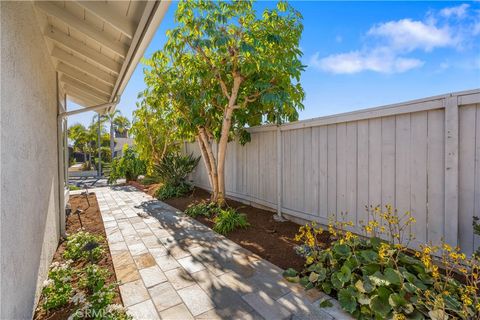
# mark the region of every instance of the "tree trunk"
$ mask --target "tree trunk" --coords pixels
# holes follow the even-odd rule
[[[209,163],[209,167],[206,169],[209,170],[211,177],[212,183],[211,188],[212,186],[212,201],[218,202],[219,192],[218,178],[217,167],[211,144],[205,128],[199,128],[199,133],[200,139],[204,146],[207,159]]]
[[[218,187],[218,196],[216,200],[219,205],[223,205],[225,202],[225,177],[224,173],[225,169],[225,165],[226,153],[228,142],[229,133],[231,128],[232,116],[234,111],[236,107],[236,102],[239,90],[242,80],[241,76],[234,76],[234,81],[232,90],[227,107],[226,108],[223,119],[220,139],[218,147],[217,159]]]
[[[231,126],[231,117],[233,113],[233,107],[231,108],[227,108],[223,119],[221,135],[218,147],[217,161],[218,185],[218,195],[216,201],[219,205],[223,205],[225,202],[225,174],[224,176],[226,154],[228,142],[228,134],[230,130]]]
[[[206,149],[202,140],[200,137],[200,135],[197,135],[196,139],[199,145],[199,146],[204,164],[207,171],[208,176],[210,185],[213,189],[213,182],[212,169],[210,165],[210,161],[209,161]]]

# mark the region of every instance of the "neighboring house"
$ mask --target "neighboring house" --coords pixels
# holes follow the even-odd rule
[[[133,138],[129,138],[117,137],[117,135],[116,134],[115,140],[114,155],[112,156],[117,157],[121,157],[123,153],[123,149],[124,145],[134,146],[134,140]]]
[[[104,113],[113,110],[129,79],[161,21],[169,5],[167,1],[108,1],[22,2],[2,1],[0,5],[1,23],[1,88],[1,220],[0,319],[26,319],[31,318],[39,296],[41,285],[45,278],[60,237],[65,232],[65,203],[69,197],[65,182],[67,174],[67,119],[69,115],[89,111]],[[84,110],[66,111],[67,99],[84,106]]]

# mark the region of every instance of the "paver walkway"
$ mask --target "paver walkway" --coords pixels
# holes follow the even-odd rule
[[[117,278],[121,283],[120,290],[124,304],[135,319],[314,319],[346,319],[351,318],[339,309],[337,304],[330,308],[319,308],[319,299],[324,299],[325,295],[316,291],[305,292],[299,285],[286,282],[282,277],[281,269],[213,231],[207,227],[164,203],[132,187],[126,186],[93,189],[97,196],[105,227]]]

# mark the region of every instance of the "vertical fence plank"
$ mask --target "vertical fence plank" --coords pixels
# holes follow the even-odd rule
[[[357,218],[357,162],[358,157],[357,148],[357,122],[348,122],[346,130],[346,219],[355,223],[358,219]]]
[[[406,212],[411,210],[410,196],[411,192],[410,187],[410,163],[409,158],[411,154],[410,143],[410,136],[411,132],[410,123],[410,114],[400,115],[396,117],[396,125],[395,142],[396,146],[395,155],[396,156],[395,163],[395,204],[394,204],[400,215],[404,214]]]
[[[357,138],[357,148],[358,152],[357,173],[358,178],[357,181],[357,224],[368,222],[368,213],[365,207],[370,204],[369,197],[369,120],[358,121]]]
[[[276,190],[277,214],[280,218],[282,215],[282,207],[283,199],[282,201],[283,188],[282,184],[283,184],[283,168],[282,161],[283,163],[282,148],[282,131],[280,130],[280,126],[278,126],[276,132],[276,174],[277,172],[276,181]]]
[[[347,140],[346,123],[340,123],[336,125],[337,129],[337,144],[336,142],[337,150],[337,162],[336,160],[337,174],[336,180],[337,188],[337,197],[336,195],[337,206],[336,210],[337,218],[340,213],[344,214],[347,210],[346,201],[346,191],[347,174],[346,170],[347,156]]]
[[[410,196],[411,208],[411,213],[417,222],[413,224],[411,230],[416,235],[416,239],[414,243],[418,246],[419,243],[426,241],[426,232],[427,222],[426,218],[427,212],[427,131],[427,113],[423,112],[419,112],[417,113],[411,114],[411,133],[410,142],[412,151],[410,155],[410,169],[411,192]]]
[[[369,121],[369,197],[370,205],[375,206],[382,204],[381,190],[382,182],[382,155],[381,140],[382,142],[381,118],[377,118]]]
[[[327,165],[327,187],[328,198],[327,202],[328,206],[327,216],[336,215],[337,209],[337,199],[336,201],[337,193],[337,154],[336,150],[337,146],[336,137],[337,132],[336,129],[336,125],[328,125],[327,145],[328,154]]]
[[[445,105],[445,242],[457,247],[458,241],[459,198],[458,200],[459,190],[459,159],[459,121],[458,98],[455,96],[446,98]]]
[[[470,105],[459,108],[459,170],[458,174],[459,180],[459,206],[458,217],[459,235],[458,233],[459,245],[469,254],[473,252],[473,231],[472,220],[474,215],[475,205],[475,167],[476,135],[475,131],[476,125],[476,105]]]
[[[382,146],[381,150],[382,154],[382,175],[381,173],[382,181],[382,207],[388,204],[395,205],[395,126],[396,124],[395,117],[384,117],[382,120]]]
[[[282,204],[282,208],[288,208],[291,202],[290,197],[291,199],[291,193],[289,193],[289,189],[291,186],[289,182],[290,174],[291,163],[290,159],[291,149],[291,131],[287,131],[282,133],[283,144],[282,153],[283,151],[282,164],[283,175]]]
[[[480,218],[480,104],[476,104],[476,127],[475,125],[476,132],[476,141],[475,162],[475,202],[474,215]],[[480,248],[480,235],[475,235],[474,233],[473,252]]]
[[[444,207],[445,192],[444,159],[444,110],[433,110],[428,112],[428,189],[427,193],[428,197],[428,213],[427,211],[428,228],[427,241],[434,243],[440,243],[444,235],[445,218]]]
[[[318,198],[319,216],[323,218],[328,218],[328,130],[327,126],[320,126],[322,127],[315,128],[318,136],[319,153],[318,155],[319,159],[318,172],[319,185]]]

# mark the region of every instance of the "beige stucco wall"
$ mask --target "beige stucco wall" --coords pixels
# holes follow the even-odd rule
[[[39,288],[46,276],[47,270],[57,246],[59,235],[59,195],[58,188],[56,75],[43,38],[36,19],[32,2],[1,2],[0,6],[1,18],[1,172],[1,262],[0,319],[26,319],[31,317],[34,306],[38,298]]]

